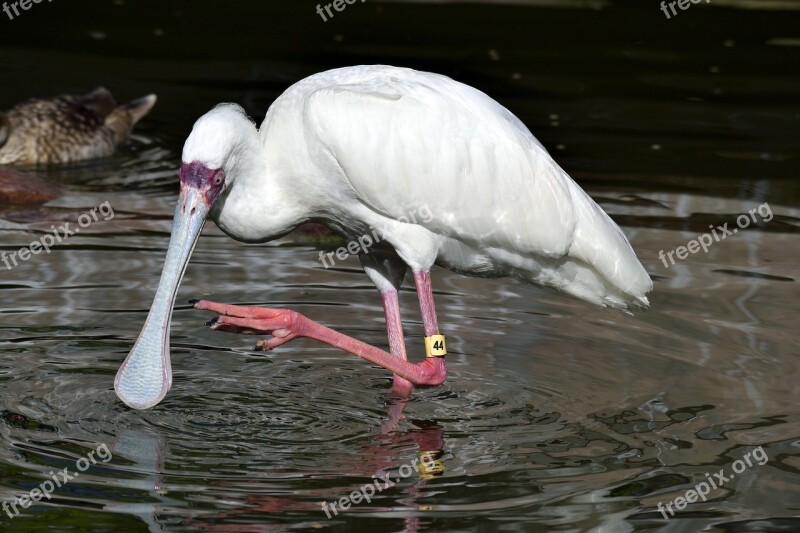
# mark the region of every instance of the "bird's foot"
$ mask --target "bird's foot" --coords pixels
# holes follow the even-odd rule
[[[211,329],[233,333],[254,335],[267,334],[273,337],[258,340],[254,349],[261,351],[271,350],[296,338],[303,335],[305,324],[309,319],[293,310],[230,305],[202,300],[190,300],[196,309],[212,311],[221,315],[206,323]]]
[[[326,327],[294,311],[283,309],[274,309],[228,305],[201,300],[190,300],[196,309],[212,311],[221,315],[207,323],[212,329],[243,334],[270,334],[273,338],[259,341],[256,349],[271,349],[281,345],[297,337],[309,337],[349,352],[384,368],[406,381],[411,385],[424,386],[439,385],[445,381],[447,373],[445,358],[441,356],[432,356],[417,364],[410,363],[402,358]],[[398,382],[399,389],[407,388],[402,382]]]

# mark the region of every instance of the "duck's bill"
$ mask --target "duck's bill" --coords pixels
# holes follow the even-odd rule
[[[169,336],[172,313],[178,289],[191,255],[210,209],[210,205],[201,189],[183,186],[176,207],[171,237],[159,285],[151,308],[139,337],[117,373],[115,381],[115,391],[122,402],[135,409],[145,409],[155,406],[165,397],[171,386],[172,380],[169,346]]]

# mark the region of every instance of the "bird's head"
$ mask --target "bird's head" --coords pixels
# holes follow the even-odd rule
[[[140,409],[152,407],[162,400],[171,386],[171,371],[169,351],[169,333],[172,311],[179,286],[200,233],[214,205],[220,202],[239,174],[248,154],[246,149],[254,136],[254,125],[239,106],[232,104],[222,104],[208,112],[196,122],[190,135],[185,143],[179,172],[180,192],[175,211],[171,237],[161,277],[154,301],[139,337],[117,374],[114,387],[119,397],[129,406]]]
[[[184,146],[179,174],[182,198],[195,194],[199,196],[203,206],[207,207],[206,214],[238,175],[244,159],[248,156],[246,148],[254,130],[254,125],[241,107],[235,104],[220,104],[197,120]]]

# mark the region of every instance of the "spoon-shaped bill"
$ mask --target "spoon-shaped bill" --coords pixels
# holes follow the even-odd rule
[[[139,337],[117,373],[115,381],[115,391],[122,402],[135,409],[146,409],[154,406],[162,400],[170,389],[172,381],[169,347],[169,335],[172,311],[179,286],[210,208],[201,190],[193,187],[182,187],[175,212],[171,237],[160,281],[154,300]]]

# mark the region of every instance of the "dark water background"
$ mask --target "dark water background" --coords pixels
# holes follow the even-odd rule
[[[12,21],[0,12],[0,109],[32,96],[83,92],[102,83],[122,101],[155,91],[160,101],[124,150],[111,159],[31,172],[66,185],[70,193],[40,209],[0,208],[0,251],[16,251],[56,225],[108,200],[116,216],[93,224],[57,248],[0,275],[0,498],[19,497],[104,444],[113,454],[13,520],[0,512],[0,531],[253,531],[327,529],[341,531],[800,531],[800,336],[798,332],[800,261],[800,1],[704,1],[667,20],[656,1],[357,2],[324,23],[309,1],[59,1],[35,4]],[[271,101],[295,80],[328,67],[381,62],[440,72],[482,89],[517,114],[582,186],[620,223],[655,282],[651,310],[630,317],[512,281],[470,279],[438,269],[432,273],[440,320],[448,339],[450,376],[444,386],[417,391],[407,406],[387,403],[388,375],[354,357],[309,341],[297,341],[266,355],[250,351],[254,339],[208,331],[202,323],[210,317],[180,302],[172,322],[174,385],[166,401],[150,411],[131,412],[113,395],[113,375],[141,328],[158,280],[169,235],[181,146],[195,119],[219,101],[237,101],[260,121]],[[196,297],[292,308],[380,347],[387,344],[379,296],[353,259],[327,270],[317,261],[319,248],[298,235],[258,247],[236,243],[209,225],[203,233],[178,298]],[[400,479],[401,468],[424,451],[442,451],[444,476],[409,475],[374,498],[328,520],[319,504],[339,499],[382,473]],[[666,269],[657,252],[670,250],[767,202],[772,216]],[[722,469],[729,477],[739,459],[760,445],[768,457],[666,521],[657,509]],[[421,350],[421,324],[412,285],[400,295],[411,355]]]

